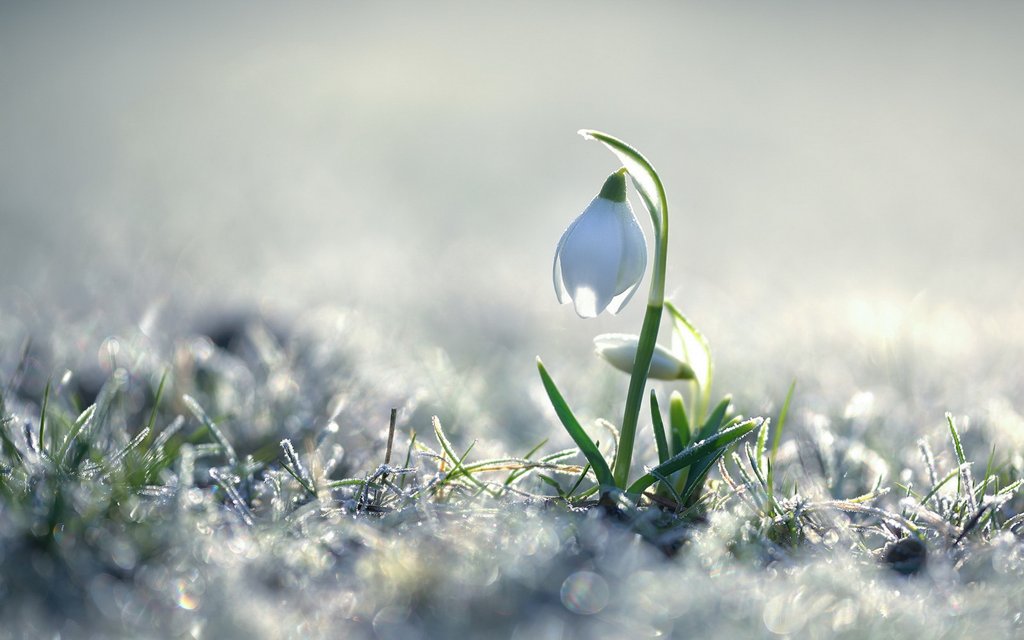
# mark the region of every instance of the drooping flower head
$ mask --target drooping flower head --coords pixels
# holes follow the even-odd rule
[[[572,300],[577,315],[586,318],[595,317],[605,310],[616,313],[628,302],[638,287],[646,269],[647,257],[646,238],[626,198],[625,170],[619,170],[607,179],[599,194],[570,225],[561,237],[554,256],[553,277],[557,298],[562,305]]]

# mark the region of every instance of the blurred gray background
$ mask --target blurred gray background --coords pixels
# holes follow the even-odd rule
[[[1021,300],[1024,193],[1024,3],[628,3],[590,2],[458,3],[1,3],[0,20],[0,311],[41,321],[54,314],[133,318],[162,302],[165,316],[246,307],[293,315],[318,305],[361,307],[398,325],[419,327],[426,340],[455,351],[488,340],[506,349],[545,352],[570,336],[585,351],[594,332],[630,329],[643,305],[585,325],[555,301],[550,280],[551,256],[560,234],[617,165],[605,150],[574,135],[582,127],[603,129],[636,144],[661,170],[673,209],[669,285],[677,302],[719,339],[725,325],[751,330],[757,312],[777,318],[783,309],[819,308],[864,295],[905,303],[923,294],[989,309]]]

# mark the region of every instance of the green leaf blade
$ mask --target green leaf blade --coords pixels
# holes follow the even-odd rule
[[[654,470],[658,475],[667,476],[689,466],[715,450],[724,448],[761,426],[763,419],[759,418],[753,418],[736,425],[727,428],[714,435],[694,444],[664,463],[657,466]],[[628,493],[639,494],[658,480],[653,474],[649,473],[636,480],[628,489]]]
[[[555,411],[567,432],[577,445],[590,464],[600,485],[611,488],[615,486],[613,476],[610,468],[594,442],[580,425],[539,358],[537,362],[538,369],[543,385]]]
[[[652,422],[659,462],[664,463],[671,457],[670,454],[665,428],[657,398],[656,390],[652,389],[650,395],[650,402],[652,418]]]
[[[678,391],[674,391],[670,397],[669,414],[671,427],[673,434],[673,444],[676,445],[672,453],[678,453],[689,444],[692,436],[690,424],[685,405],[682,395]]]
[[[722,399],[709,416],[708,419],[700,430],[696,438],[698,440],[704,440],[715,434],[721,428],[732,399],[731,395],[728,395]]]
[[[713,376],[713,363],[709,341],[684,314],[670,301],[666,301],[665,307],[669,312],[673,322],[673,350],[683,354],[684,358],[694,371],[696,380],[706,404],[709,397]]]

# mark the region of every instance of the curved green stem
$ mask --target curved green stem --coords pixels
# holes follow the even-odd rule
[[[668,206],[664,188],[659,176],[648,160],[635,149],[623,141],[604,133],[591,130],[581,130],[580,134],[585,138],[599,141],[615,154],[629,173],[651,217],[655,236],[654,242],[655,252],[647,309],[639,337],[638,347],[627,395],[618,448],[612,471],[615,484],[620,489],[626,488],[630,470],[634,441],[649,370],[659,330],[664,303],[665,277],[667,262],[668,232]]]

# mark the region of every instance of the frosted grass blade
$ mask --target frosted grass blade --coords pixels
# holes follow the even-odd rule
[[[211,433],[213,437],[222,447],[225,455],[229,464],[233,467],[237,466],[238,462],[237,453],[223,432],[206,413],[199,403],[195,399],[189,395],[185,394],[182,399],[186,406],[193,414]]]
[[[759,418],[753,418],[723,430],[711,437],[705,439],[692,445],[666,462],[655,467],[654,471],[663,476],[667,476],[689,466],[715,450],[728,446],[760,426],[763,420]],[[639,494],[658,480],[654,475],[648,473],[637,480],[629,486],[628,493]]]

